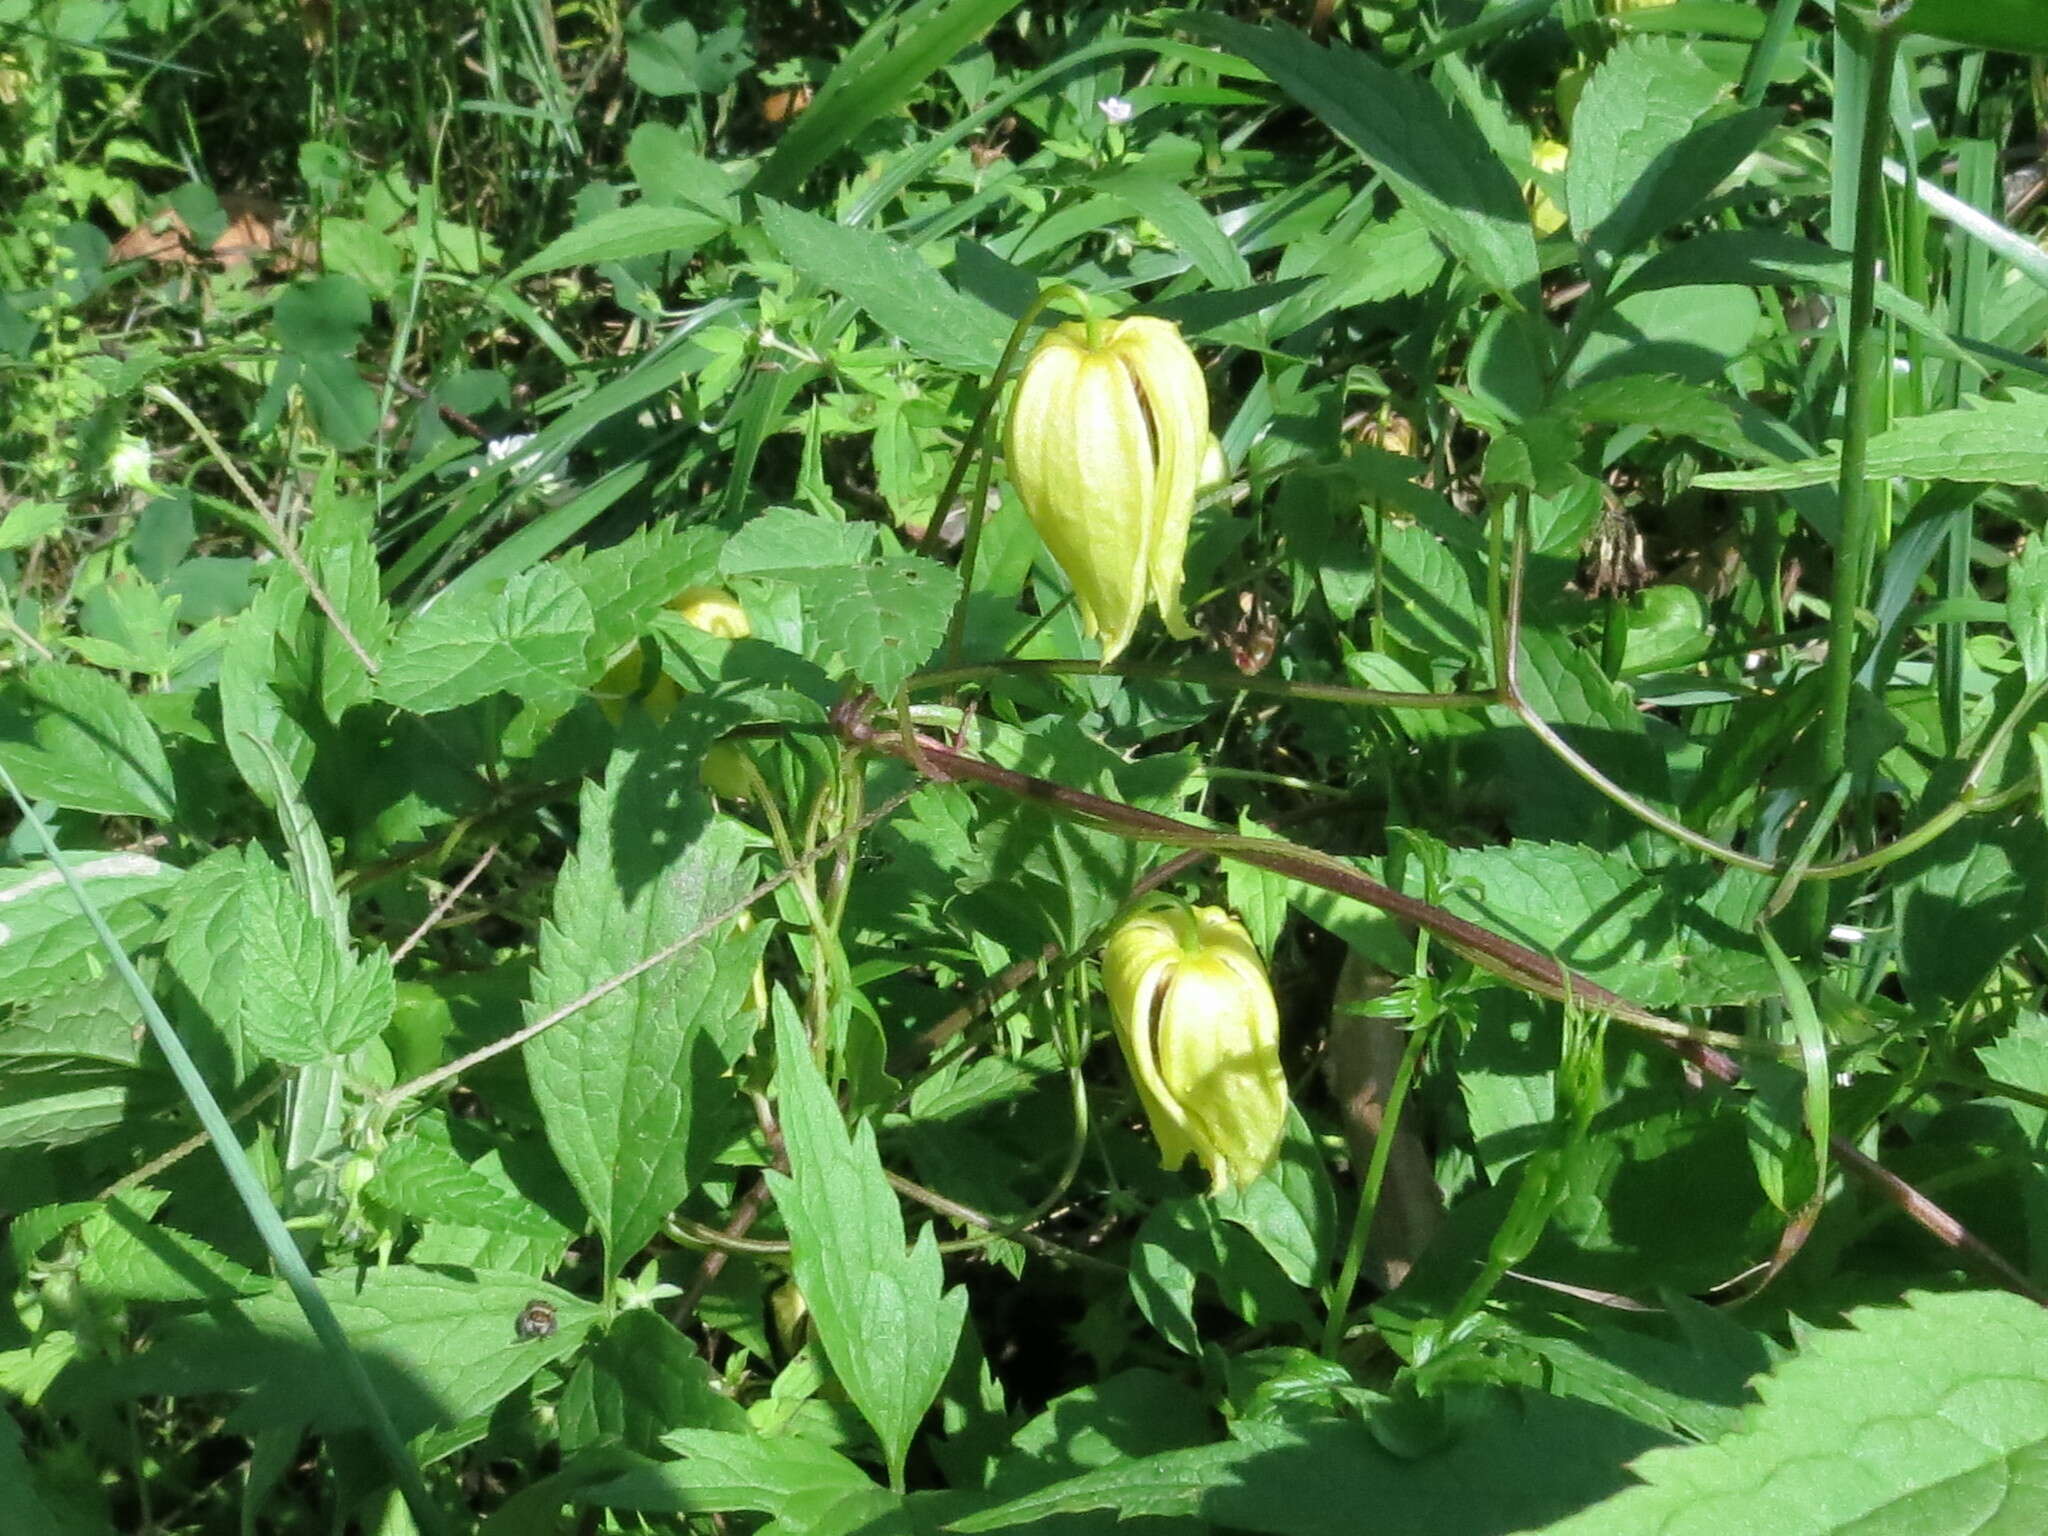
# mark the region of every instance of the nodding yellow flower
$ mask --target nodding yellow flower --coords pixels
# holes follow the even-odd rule
[[[1160,1151],[1162,1167],[1176,1168],[1192,1153],[1209,1173],[1213,1189],[1245,1186],[1260,1177],[1276,1158],[1287,1118],[1288,1096],[1278,1054],[1278,1012],[1265,967],[1246,929],[1223,909],[1191,906],[1174,898],[1156,898],[1121,922],[1109,938],[1103,956],[1104,983],[1118,1037]]]
[[[1022,370],[1009,415],[1005,448],[1009,472],[1036,530],[1074,587],[1085,631],[1100,640],[1104,662],[1113,659],[1128,643],[1149,600],[1177,639],[1192,637],[1180,601],[1183,560],[1208,437],[1208,399],[1202,370],[1173,323],[1156,318],[1134,318],[1062,324],[1045,335]]]

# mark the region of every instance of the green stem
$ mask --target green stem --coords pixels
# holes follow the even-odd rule
[[[1877,499],[1866,477],[1869,444],[1880,406],[1888,351],[1884,330],[1876,323],[1876,285],[1884,230],[1883,149],[1889,123],[1890,85],[1900,40],[1899,27],[1881,21],[1866,27],[1844,6],[1840,23],[1852,46],[1867,49],[1869,65],[1855,168],[1856,194],[1849,307],[1846,322],[1847,389],[1839,482],[1840,530],[1826,661],[1818,779],[1830,782],[1845,769],[1858,625],[1875,553]]]
[[[1431,1031],[1419,1026],[1412,1031],[1390,1088],[1351,1228],[1340,1271],[1329,1300],[1321,1351],[1325,1359],[1334,1359],[1343,1339],[1352,1299],[1369,1242],[1378,1203],[1406,1099]]]

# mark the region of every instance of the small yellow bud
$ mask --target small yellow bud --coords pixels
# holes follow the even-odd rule
[[[1561,230],[1567,222],[1566,214],[1538,181],[1532,181],[1525,188],[1530,204],[1532,222],[1539,236],[1548,236]],[[1541,137],[1532,144],[1530,161],[1537,171],[1551,176],[1563,174],[1568,164],[1569,148],[1563,142]]]
[[[622,722],[627,704],[637,702],[657,721],[666,719],[681,698],[681,690],[671,678],[658,670],[649,682],[645,654],[639,642],[618,654],[591,693],[613,724]],[[675,595],[665,604],[696,629],[721,639],[732,640],[750,637],[751,627],[744,610],[730,592],[713,586],[693,586]],[[705,781],[716,792],[734,796],[745,775],[728,761],[714,767],[714,760],[721,749],[715,746],[705,760]]]
[[[1100,638],[1103,660],[1112,660],[1127,645],[1148,602],[1154,602],[1171,635],[1188,639],[1193,633],[1181,611],[1182,567],[1208,433],[1208,399],[1201,367],[1173,324],[1157,318],[1133,317],[1113,321],[1063,324],[1046,334],[1021,372],[1008,420],[1005,452],[1011,477],[1036,530],[1074,587],[1086,633]]]
[[[1262,1175],[1276,1158],[1287,1116],[1288,1096],[1278,1055],[1278,1012],[1263,962],[1244,927],[1219,907],[1191,907],[1173,898],[1156,898],[1119,924],[1104,947],[1103,974],[1115,1028],[1166,1168],[1178,1167],[1190,1153],[1200,1158],[1215,1188],[1249,1185]]]
[[[695,586],[687,589],[670,599],[666,605],[697,629],[718,638],[733,640],[751,637],[751,626],[745,611],[729,591],[711,586]]]

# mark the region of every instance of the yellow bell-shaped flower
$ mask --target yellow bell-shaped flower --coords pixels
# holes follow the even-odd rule
[[[1192,907],[1173,898],[1156,898],[1119,924],[1104,948],[1103,974],[1115,1028],[1165,1167],[1178,1167],[1191,1152],[1204,1164],[1214,1188],[1242,1187],[1260,1178],[1276,1158],[1287,1118],[1288,1095],[1278,1053],[1278,1012],[1265,968],[1245,928],[1219,907]]]
[[[1181,611],[1182,566],[1208,435],[1208,398],[1200,366],[1171,321],[1131,316],[1120,320],[1062,324],[1046,334],[1022,370],[1009,415],[1005,449],[1010,476],[1040,537],[1075,589],[1084,629],[1100,640],[1104,662],[1125,648],[1148,601],[1155,603],[1171,635],[1186,639],[1193,634]]]
[[[636,702],[658,721],[666,720],[681,698],[681,688],[664,672],[656,671],[650,682],[643,649],[638,642],[620,653],[591,692],[600,707],[615,726],[623,721],[628,705]],[[721,640],[749,639],[752,627],[742,606],[728,590],[702,584],[675,594],[664,604],[695,628]],[[709,747],[701,769],[701,781],[714,792],[732,799],[745,799],[751,786],[743,746],[723,740]]]

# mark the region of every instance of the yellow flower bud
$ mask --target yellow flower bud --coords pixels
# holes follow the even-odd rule
[[[1278,1054],[1278,1012],[1264,965],[1245,928],[1219,907],[1193,907],[1172,898],[1156,898],[1119,924],[1106,944],[1102,971],[1116,1031],[1161,1154],[1162,1167],[1178,1167],[1190,1153],[1199,1158],[1216,1188],[1247,1185],[1261,1176],[1275,1160],[1287,1119],[1288,1096]]]
[[[1561,230],[1567,222],[1566,214],[1538,181],[1532,181],[1524,188],[1530,203],[1532,222],[1539,236],[1548,236]],[[1559,175],[1565,171],[1569,160],[1569,146],[1555,140],[1540,137],[1531,146],[1531,161],[1535,169],[1547,175]]]
[[[751,637],[752,631],[746,612],[730,592],[714,586],[696,586],[687,589],[670,599],[666,605],[694,627],[717,638],[734,640]]]
[[[657,720],[666,719],[682,696],[679,687],[663,672],[648,681],[642,647],[637,643],[618,654],[591,693],[614,725],[623,720],[626,704],[637,701]],[[730,592],[713,586],[693,586],[675,595],[664,604],[694,627],[717,638],[731,640],[750,637],[752,630],[744,610]]]
[[[1134,317],[1111,321],[1063,324],[1046,334],[1021,372],[1008,420],[1005,452],[1012,480],[1037,531],[1075,589],[1085,631],[1099,638],[1105,662],[1126,647],[1149,600],[1155,604],[1171,635],[1192,637],[1180,606],[1182,567],[1208,432],[1208,399],[1202,369],[1172,323],[1157,318]]]

